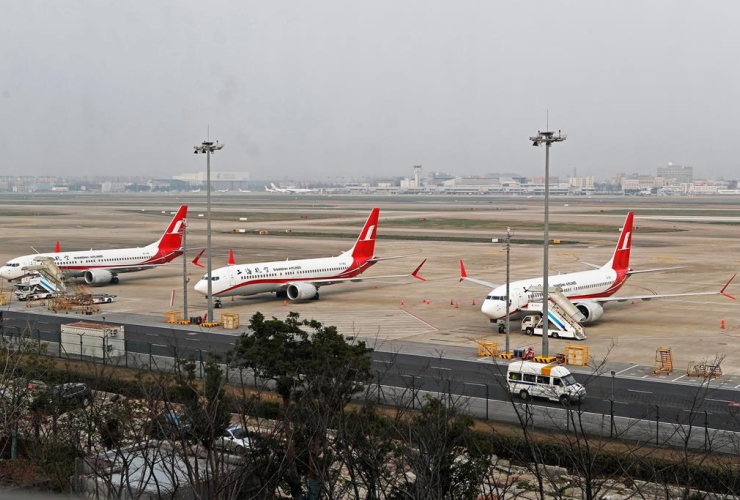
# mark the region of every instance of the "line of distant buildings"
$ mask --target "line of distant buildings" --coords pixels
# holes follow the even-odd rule
[[[423,177],[421,166],[415,165],[412,177],[371,178],[355,182],[341,181],[301,184],[317,193],[336,194],[415,194],[543,196],[545,191],[545,180],[543,176],[528,177],[515,174],[490,174],[483,176],[458,176],[442,172],[432,172]],[[694,167],[670,164],[658,167],[655,175],[620,173],[607,181],[599,182],[592,176],[568,176],[565,180],[557,176],[550,176],[550,195],[595,195],[599,194],[657,196],[728,195],[740,195],[738,180],[694,179]],[[207,172],[185,173],[168,178],[120,177],[62,178],[54,177],[10,176],[0,177],[0,192],[100,192],[104,193],[190,191],[206,190]],[[211,188],[215,191],[263,191],[265,182],[252,182],[248,172],[235,172],[211,171]]]

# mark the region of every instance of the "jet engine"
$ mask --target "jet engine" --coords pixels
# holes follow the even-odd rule
[[[584,315],[585,319],[580,323],[584,324],[594,322],[598,320],[602,317],[604,311],[603,307],[599,304],[595,302],[578,302],[574,304],[580,312]]]
[[[314,286],[308,283],[298,282],[289,284],[286,291],[289,299],[293,301],[300,300],[309,300],[314,298],[318,296],[318,289]]]
[[[112,273],[106,270],[89,270],[84,273],[84,279],[86,284],[104,284],[111,283],[114,278]]]

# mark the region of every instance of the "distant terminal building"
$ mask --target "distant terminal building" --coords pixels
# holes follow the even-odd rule
[[[594,188],[594,176],[588,176],[586,177],[569,177],[569,185],[574,188]]]
[[[684,183],[689,184],[693,182],[694,176],[693,167],[689,166],[675,165],[673,163],[669,163],[665,166],[659,167],[657,169],[657,176],[663,178],[668,183],[674,183],[679,184]]]
[[[248,189],[250,177],[248,172],[235,172],[211,171],[211,186],[212,190],[232,190],[236,191],[240,189]],[[184,173],[173,177],[173,179],[188,183],[190,187],[205,187],[207,180],[207,172]]]

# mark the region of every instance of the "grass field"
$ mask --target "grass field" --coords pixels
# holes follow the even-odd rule
[[[700,216],[713,217],[711,216],[723,217],[740,216],[740,210],[736,209],[706,209],[702,208],[690,209],[662,209],[658,208],[648,209],[642,209],[638,208],[633,210],[635,215],[652,216]],[[584,212],[590,213],[618,215],[622,215],[626,216],[628,210],[609,209],[611,210],[601,210],[594,212]]]
[[[512,230],[529,231],[544,231],[543,223],[535,222],[490,220],[470,219],[436,218],[427,218],[423,221],[416,219],[392,219],[383,221],[383,226],[394,227],[412,227],[416,229],[470,229],[503,230],[510,226]],[[620,230],[618,226],[568,223],[549,223],[551,234],[571,232],[598,233],[616,233]],[[643,233],[673,232],[679,230],[670,228],[646,227],[642,226],[635,229]]]
[[[491,243],[491,237],[457,236],[452,235],[448,236],[418,235],[413,234],[383,234],[381,239],[385,240],[420,241],[464,242],[475,243]],[[267,235],[260,235],[264,237],[275,236],[288,237],[323,238],[349,239],[353,240],[357,238],[357,233],[338,233],[326,232],[294,231],[287,233],[284,231],[272,231]],[[532,239],[512,238],[512,244],[542,245],[542,240],[538,239]],[[559,240],[561,245],[568,245],[581,243],[579,241],[569,240]],[[239,233],[247,236],[253,236],[258,234],[258,231],[252,231],[245,233]]]
[[[292,213],[288,211],[284,212],[255,212],[213,211],[212,209],[211,216],[212,220],[220,220],[233,221],[234,223],[245,222],[263,222],[286,221],[313,220],[333,218],[344,216],[354,216],[358,214],[354,212],[339,212],[327,214],[315,213],[308,211],[304,214],[298,212]],[[164,218],[171,218],[172,214],[168,211],[164,214],[159,211],[151,211],[143,212],[135,210],[125,210],[124,212],[145,214],[155,216],[160,216]],[[202,210],[194,209],[189,211],[189,218],[193,219],[197,218],[200,219],[199,214],[203,214],[205,220],[205,209]],[[241,218],[247,218],[247,221],[240,221]],[[305,215],[308,219],[301,219]]]

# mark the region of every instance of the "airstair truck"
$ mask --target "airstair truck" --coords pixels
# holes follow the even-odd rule
[[[566,298],[559,288],[551,288],[549,293],[548,310],[548,316],[549,320],[548,329],[549,336],[553,338],[565,338],[579,340],[586,340],[585,329],[580,323],[584,318],[583,314]],[[521,328],[527,335],[543,335],[542,302],[530,302],[527,309],[531,311],[537,311],[541,313],[528,315],[523,318]],[[540,286],[538,290],[533,288],[532,291],[542,291]]]
[[[15,284],[14,290],[14,294],[19,301],[48,299],[60,295],[63,291],[58,288],[55,284],[41,275],[35,273],[23,278],[20,282]]]

